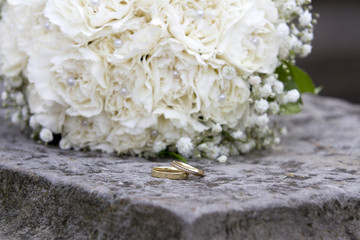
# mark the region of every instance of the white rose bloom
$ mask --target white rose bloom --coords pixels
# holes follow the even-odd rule
[[[195,57],[186,53],[184,48],[177,40],[170,40],[159,43],[154,52],[144,62],[145,71],[147,78],[143,85],[153,90],[152,98],[147,98],[145,101],[152,103],[153,114],[159,118],[164,118],[177,128],[182,129],[192,136],[209,128],[200,122],[195,116],[200,112],[201,106],[201,100],[199,96],[198,90],[195,85],[195,82],[207,78],[202,74],[201,67],[198,63]],[[141,96],[140,90],[136,96]]]
[[[75,48],[71,47],[58,55],[53,57],[51,61],[53,66],[50,70],[50,81],[49,85],[58,96],[62,99],[62,103],[64,106],[68,105],[67,112],[68,115],[90,117],[97,115],[102,111],[104,102],[101,95],[105,90],[106,86],[105,85],[106,71],[107,67],[96,53],[87,48]]]
[[[29,108],[32,115],[33,121],[40,125],[44,127],[49,129],[55,133],[60,133],[61,131],[65,115],[65,108],[61,105],[53,101],[46,100],[42,99],[36,90],[34,84],[30,84],[27,88],[27,96],[29,104]]]
[[[234,78],[231,80],[224,80],[218,75],[216,69],[208,68],[199,68],[198,77],[195,81],[195,85],[198,90],[198,94],[201,101],[201,109],[199,117],[205,120],[212,120],[220,124],[225,124],[234,129],[238,124],[242,125],[246,120],[249,106],[248,101],[250,94],[249,87],[247,83],[239,77]]]
[[[70,145],[77,149],[81,148],[88,147],[92,150],[100,150],[106,152],[110,152],[114,151],[114,149],[111,142],[107,141],[108,136],[112,129],[112,125],[105,113],[103,113],[96,116],[89,118],[80,117],[76,116],[67,116],[64,120],[64,128],[62,133],[62,137],[68,141]]]
[[[2,20],[0,23],[0,34],[3,38],[0,42],[0,69],[1,73],[8,77],[12,77],[18,75],[26,66],[28,57],[24,51],[20,47],[19,39],[21,39],[22,31],[22,19],[26,19],[29,9],[19,7],[15,7],[11,5],[5,4],[2,9]],[[23,14],[21,18],[17,17],[19,12]],[[11,3],[11,1],[8,2]]]
[[[222,31],[220,42],[218,46],[218,54],[229,62],[244,74],[250,75],[254,72],[268,73],[272,73],[276,67],[278,62],[277,55],[279,50],[280,40],[277,34],[275,23],[278,21],[277,9],[271,0],[257,0],[237,1],[233,0],[231,9],[225,14],[226,23]]]
[[[114,0],[99,1],[99,4],[95,4],[90,0],[48,0],[44,11],[45,15],[50,21],[52,23],[58,26],[62,32],[79,43],[90,41],[97,38],[105,36],[113,32],[113,28],[119,29],[124,22],[133,16],[132,7],[132,1],[128,1],[120,3]]]

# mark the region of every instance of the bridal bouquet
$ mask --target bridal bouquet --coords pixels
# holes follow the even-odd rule
[[[4,81],[3,105],[11,107],[10,119],[25,129],[32,128],[32,137],[45,143],[58,142],[61,149],[86,149],[149,157],[167,155],[179,157],[205,157],[223,162],[230,156],[246,153],[254,149],[266,148],[278,143],[284,129],[270,121],[270,116],[276,114],[292,114],[301,111],[301,92],[316,92],[310,78],[294,65],[296,56],[304,57],[311,52],[314,19],[310,0],[89,0],[1,0],[0,43],[0,72]]]

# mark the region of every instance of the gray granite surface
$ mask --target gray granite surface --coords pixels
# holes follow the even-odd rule
[[[205,170],[206,176],[202,178],[192,176],[185,181],[151,178],[151,167],[170,164],[171,159],[151,160],[130,157],[126,158],[93,152],[62,151],[56,147],[37,144],[20,133],[19,129],[4,119],[5,110],[0,110],[0,239],[360,239],[360,106],[336,99],[305,95],[305,110],[298,115],[284,118],[283,122],[288,128],[288,134],[280,145],[273,149],[231,159],[224,164],[204,159],[189,162]]]

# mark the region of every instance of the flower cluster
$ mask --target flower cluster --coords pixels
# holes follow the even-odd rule
[[[186,157],[207,157],[224,163],[228,156],[248,152],[253,149],[268,147],[280,142],[280,128],[273,125],[268,116],[285,113],[290,105],[301,103],[300,89],[295,84],[298,80],[293,66],[296,55],[305,56],[310,53],[313,34],[313,23],[310,0],[226,0],[222,1],[208,0],[145,0],[8,0],[2,7],[0,26],[0,72],[3,76],[5,89],[1,96],[4,104],[12,106],[11,121],[33,129],[33,136],[46,143],[55,141],[54,133],[62,138],[58,145],[63,149],[85,149],[150,156],[165,152],[177,152]]]

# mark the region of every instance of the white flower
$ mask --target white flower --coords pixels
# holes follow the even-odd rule
[[[297,11],[298,7],[295,1],[293,0],[289,0],[285,2],[284,7],[285,11],[287,11],[289,15],[292,13]]]
[[[201,100],[200,104],[201,104],[200,112],[201,117],[206,120],[212,120],[217,123],[231,127],[234,127],[245,122],[248,116],[248,110],[249,106],[248,101],[250,93],[248,84],[242,79],[238,77],[228,80],[219,79],[216,69],[208,68],[200,68],[197,74],[197,79],[195,79],[195,86],[197,90],[197,94]]]
[[[300,26],[305,27],[309,25],[310,23],[311,25],[312,17],[311,13],[307,10],[303,12],[299,19]]]
[[[279,37],[283,38],[288,36],[290,32],[290,30],[287,24],[283,23],[280,23],[277,27],[277,33]]]
[[[267,100],[263,99],[262,99],[255,101],[254,108],[259,114],[265,113],[268,109],[269,108],[269,104]]]
[[[212,130],[211,128],[212,133],[216,135],[217,134],[221,133],[222,132],[222,128],[220,124],[215,124],[214,126],[213,124]]]
[[[247,138],[246,134],[243,133],[243,131],[239,130],[234,132],[230,135],[234,138],[242,141],[245,141]]]
[[[153,151],[156,153],[158,153],[166,148],[166,144],[162,141],[155,141],[153,147]]]
[[[251,85],[256,86],[260,85],[261,81],[261,78],[259,76],[255,75],[256,76],[250,76],[249,80],[248,80]]]
[[[178,149],[179,153],[183,155],[184,157],[188,157],[191,156],[192,152],[194,148],[193,144],[190,138],[186,137],[183,137],[179,139],[176,144],[176,148]]]
[[[259,89],[260,96],[263,98],[267,98],[272,94],[272,90],[271,85],[267,84],[266,84],[261,87]]]
[[[236,70],[232,67],[228,66],[224,66],[222,69],[222,76],[225,78],[223,79],[230,80],[235,77],[236,77]]]
[[[220,42],[218,46],[218,54],[229,62],[239,70],[246,74],[251,74],[255,72],[268,73],[272,73],[276,67],[278,62],[277,57],[280,41],[277,36],[275,24],[278,19],[277,10],[272,1],[263,0],[249,1],[234,1],[231,10],[226,13],[227,23],[222,31]]]
[[[289,91],[288,91],[285,96],[285,101],[286,103],[291,102],[289,103],[294,103],[298,101],[300,97],[300,94],[298,90],[294,89]]]
[[[260,127],[266,126],[266,125],[269,121],[268,115],[266,113],[258,116],[255,116],[254,121],[255,124]]]
[[[69,141],[65,138],[62,138],[59,143],[59,147],[64,150],[68,150],[71,149],[71,145]]]
[[[37,121],[35,116],[31,116],[29,120],[29,124],[32,129],[35,129],[39,127],[40,126],[38,122]]]
[[[310,54],[312,50],[312,46],[309,44],[305,44],[302,46],[301,53],[301,57],[305,57]]]
[[[274,102],[271,102],[269,105],[269,109],[271,113],[275,114],[279,112],[280,111],[280,107],[278,103]]]
[[[22,107],[21,112],[22,118],[26,120],[30,119],[29,118],[29,110],[27,106],[23,106],[25,107]]]
[[[284,88],[284,84],[280,81],[276,80],[278,81],[275,81],[273,85],[273,89],[275,94],[279,94],[283,93]]]
[[[238,149],[239,147],[240,152],[244,154],[250,152],[253,148],[255,144],[254,141],[251,141],[247,143],[237,143]]]
[[[221,156],[217,158],[217,160],[218,162],[223,163],[227,162],[227,156],[223,155],[221,155]]]
[[[308,29],[305,29],[302,33],[301,41],[302,40],[304,42],[311,42],[313,40],[314,36],[313,32]]]
[[[53,134],[61,134],[60,148],[100,150],[106,152],[152,155],[170,146],[176,146],[180,154],[189,157],[193,154],[194,144],[209,139],[213,141],[199,145],[197,150],[213,160],[225,161],[230,152],[246,152],[257,146],[274,143],[274,137],[268,127],[269,118],[267,114],[279,112],[280,104],[297,101],[301,95],[297,92],[284,92],[284,84],[276,79],[274,71],[282,61],[293,59],[291,53],[303,56],[311,52],[312,28],[312,17],[306,0],[226,0],[222,1],[212,0],[199,1],[135,0],[128,1],[106,0],[9,0],[3,5],[0,32],[3,37],[0,41],[0,74],[5,75],[3,101],[11,100],[17,108],[12,117],[13,122],[27,122],[36,131],[42,128],[40,136],[44,142],[52,141]],[[235,138],[233,143],[222,134],[223,129]]]
[[[15,100],[17,105],[22,105],[26,102],[25,101],[23,94],[21,92],[17,92],[15,96]]]
[[[6,101],[8,98],[8,93],[5,91],[3,91],[1,95],[1,97],[2,101]]]
[[[17,111],[13,113],[11,117],[11,122],[15,124],[19,124],[21,119],[21,115],[19,111]]]
[[[41,140],[44,142],[51,142],[53,140],[53,136],[52,132],[48,129],[46,128],[42,128],[39,135]]]
[[[57,25],[63,33],[80,43],[96,39],[97,38],[102,37],[122,27],[123,22],[133,16],[132,7],[132,1],[129,1],[119,4],[119,2],[111,0],[107,1],[100,1],[99,5],[94,5],[91,1],[75,0],[64,0],[60,1],[54,0],[48,0],[45,8],[44,13],[51,23]]]

